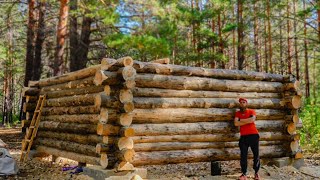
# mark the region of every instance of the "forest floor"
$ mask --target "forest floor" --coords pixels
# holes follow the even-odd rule
[[[23,139],[20,128],[0,128],[0,137],[4,142],[8,144],[8,148],[10,153],[17,161],[19,167],[19,171],[18,175],[6,177],[0,176],[0,179],[42,179],[47,180],[60,179],[58,180],[67,179],[76,179],[80,180],[85,179],[93,179],[80,173],[75,175],[70,173],[69,171],[62,171],[62,167],[67,163],[71,165],[76,165],[76,162],[64,159],[62,159],[56,163],[51,163],[49,158],[30,160],[24,163],[20,163],[18,160],[21,153],[21,140]],[[148,179],[174,179],[178,180],[182,179],[187,180],[203,180],[207,179],[218,180],[234,180],[238,178],[240,174],[240,170],[239,161],[229,161],[227,162],[222,162],[222,176],[210,176],[210,163],[198,163],[174,164],[163,166],[146,166],[142,168],[147,168],[148,172]],[[299,170],[291,166],[287,166],[280,168],[273,166],[268,166],[262,165],[260,172],[262,179],[281,179],[285,180],[290,179],[320,179],[320,153],[315,154],[305,154],[305,166],[301,167]],[[253,170],[249,167],[249,179],[253,179]],[[252,166],[251,161],[249,161],[248,167]]]

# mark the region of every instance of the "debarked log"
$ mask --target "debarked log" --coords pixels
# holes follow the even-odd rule
[[[180,97],[180,98],[184,97],[193,98],[241,98],[239,97],[250,99],[271,98],[281,98],[281,93],[266,93],[250,92],[251,93],[242,92],[244,93],[236,92],[212,91],[204,91],[182,90],[163,89],[155,88],[142,88],[136,87],[132,90],[134,97]]]
[[[35,144],[37,145],[41,145],[67,151],[72,152],[78,153],[86,155],[95,157],[99,157],[99,153],[98,155],[95,151],[95,146],[82,144],[77,143],[68,141],[65,141],[47,138],[36,138],[35,140]]]
[[[207,77],[221,79],[233,79],[240,80],[263,81],[271,81],[282,82],[286,79],[283,75],[249,71],[234,70],[220,69],[210,69],[199,67],[192,67],[177,65],[167,65],[154,63],[142,62],[135,62],[133,66],[139,73],[154,73],[168,75],[175,75],[194,76]]]
[[[134,104],[131,102],[127,102],[121,103],[119,99],[119,98],[114,97],[112,96],[108,96],[103,93],[99,93],[101,94],[97,94],[95,98],[95,102],[94,103],[96,107],[100,107],[115,108],[119,109],[119,111],[128,112],[132,112],[134,108]]]
[[[169,135],[147,136],[135,136],[131,138],[133,139],[135,144],[142,143],[147,143],[168,142],[225,142],[238,141],[240,137],[239,133],[222,133],[218,134],[208,134],[186,135]],[[260,140],[263,141],[269,141],[284,140],[290,142],[291,138],[290,136],[283,132],[259,132]]]
[[[134,150],[137,152],[148,151],[163,151],[182,150],[197,149],[201,149],[218,148],[216,149],[238,147],[240,142],[236,141],[234,142],[166,142],[146,143],[136,143],[134,146]],[[284,141],[260,141],[258,146],[278,145],[284,144]]]
[[[97,85],[122,85],[128,88],[132,88],[135,86],[134,79],[135,81],[136,72],[134,68],[128,66],[128,67],[121,68],[116,71],[118,72],[114,72],[106,70],[97,71],[96,75],[95,73],[94,84]],[[129,83],[127,82],[131,82],[131,84]]]
[[[70,89],[82,88],[95,85],[94,84],[94,76],[92,76],[82,79],[71,81],[59,84],[47,86],[41,88],[41,94],[45,94],[46,92],[53,91],[63,90]]]
[[[37,133],[37,137],[46,138],[50,138],[55,139],[68,141],[82,144],[95,145],[103,142],[103,137],[96,134],[97,133],[91,134],[87,134],[83,135],[76,132],[77,133],[67,133],[48,131],[43,131],[39,130]]]
[[[90,106],[74,106],[56,107],[43,107],[42,111],[42,115],[56,115],[73,114],[97,114],[100,112],[100,108],[93,105],[92,106],[88,105]]]
[[[48,99],[45,101],[45,106],[47,107],[72,106],[79,106],[94,105],[95,97],[98,94],[87,94],[85,95],[79,95],[63,97],[60,98]]]
[[[39,152],[41,152],[45,153],[59,157],[62,157],[70,159],[76,161],[89,164],[95,165],[99,165],[100,163],[100,158],[76,153],[75,152],[65,151],[58,149],[45,146],[36,146],[36,150]]]
[[[176,76],[157,75],[151,74],[137,74],[135,79],[136,79],[136,87],[153,88],[173,89],[180,90],[201,90],[220,91],[224,91],[247,92],[272,92],[276,93],[282,91],[283,84],[278,82],[253,81],[235,80],[229,80],[206,78],[198,77]]]
[[[146,136],[167,135],[182,135],[201,134],[206,133],[204,134],[217,133],[227,133],[238,132],[238,128],[233,125],[233,120],[228,122],[208,122],[186,123],[175,123],[153,124],[132,124],[131,126],[134,130],[136,136]],[[254,122],[258,130],[262,132],[269,131],[267,132],[285,131],[285,121],[281,120],[276,121],[272,121],[268,120],[268,121],[259,120]]]
[[[48,99],[64,97],[68,96],[81,95],[92,94],[102,92],[104,91],[104,87],[102,86],[90,86],[86,87],[73,89],[68,89],[57,91],[51,91],[45,92],[43,91],[39,94],[45,94],[47,98]]]
[[[236,148],[212,149],[197,149],[187,150],[165,151],[141,152],[136,152],[132,164],[136,166],[147,165],[156,165],[176,163],[200,162],[220,161],[240,159],[240,150],[237,146]],[[273,145],[269,146],[261,146],[259,154],[261,158],[265,157],[272,158],[284,157],[288,153],[287,148],[281,145]],[[252,157],[252,154],[250,152],[249,157]]]
[[[133,101],[135,105],[135,108],[145,109],[156,108],[238,108],[239,104],[238,99],[234,98],[165,98],[143,97],[133,97]],[[280,109],[281,107],[280,103],[281,99],[270,99],[265,98],[263,99],[248,99],[248,108],[259,109]]]
[[[42,130],[48,130],[58,132],[74,133],[85,134],[95,134],[97,129],[97,125],[91,124],[83,124],[69,123],[65,123],[49,121],[41,121],[39,125],[39,129]]]
[[[139,124],[142,123],[157,123],[190,122],[197,122],[214,121],[218,121],[233,120],[235,113],[236,109],[208,108],[209,109],[197,108],[178,108],[164,109],[158,108],[156,109],[134,109],[133,114],[133,123]],[[284,119],[285,112],[280,110],[266,109],[257,109],[256,112],[258,120],[269,120],[267,119],[275,120]]]

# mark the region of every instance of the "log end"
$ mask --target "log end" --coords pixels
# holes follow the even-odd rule
[[[109,85],[105,85],[107,86],[104,86],[104,93],[109,96],[110,96],[111,92],[111,89]]]
[[[130,89],[134,88],[136,85],[136,83],[134,79],[130,79],[130,80],[125,81],[123,84],[124,87]]]
[[[123,162],[118,163],[115,165],[115,169],[118,171],[133,171],[135,169],[133,165],[130,163],[125,161],[121,161]]]
[[[120,130],[119,135],[122,137],[133,137],[135,133],[134,129],[131,127],[122,127]]]
[[[102,72],[100,71],[96,71],[94,79],[94,84],[97,86],[102,85],[103,80],[101,79],[103,79],[102,76]]]
[[[133,111],[134,109],[134,103],[132,102],[127,102],[125,103],[124,103],[123,107],[125,112],[129,113]]]
[[[119,154],[119,159],[123,159],[121,160],[128,162],[132,162],[134,158],[135,152],[133,149],[122,149]]]
[[[133,62],[134,62],[132,58],[128,56],[126,57],[120,58],[120,59],[116,61],[121,62],[123,62],[121,63],[125,66],[133,66]]]
[[[119,124],[123,126],[130,126],[132,123],[133,118],[133,114],[131,113],[124,113],[120,115],[119,120]]]
[[[303,154],[300,152],[299,152],[295,154],[295,159],[302,159],[303,158]]]
[[[292,122],[293,123],[289,123],[287,127],[287,132],[291,135],[295,134],[296,130],[296,125]]]
[[[108,166],[108,157],[106,153],[102,153],[100,156],[100,164],[102,167],[102,168],[106,169]]]
[[[293,95],[292,102],[292,107],[295,109],[297,109],[301,107],[302,99],[301,101],[301,96],[296,96],[298,95],[294,96]]]
[[[120,100],[121,103],[132,102],[133,100],[133,94],[131,90],[129,89],[121,89],[120,92],[119,96]]]
[[[299,148],[299,141],[292,141],[290,144],[291,151],[294,153],[298,152]]]
[[[119,149],[119,150],[126,149],[133,149],[134,145],[133,139],[129,137],[121,137],[118,142],[117,144]]]

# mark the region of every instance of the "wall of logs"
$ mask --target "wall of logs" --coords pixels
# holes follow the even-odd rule
[[[40,152],[68,158],[85,163],[101,165],[105,168],[115,168],[119,170],[131,170],[134,166],[176,163],[239,159],[240,152],[238,147],[239,131],[233,124],[234,114],[238,107],[238,98],[243,97],[249,99],[249,108],[255,109],[257,114],[256,125],[260,133],[260,154],[262,158],[271,158],[289,156],[295,158],[303,158],[299,142],[300,137],[296,129],[302,126],[298,116],[298,110],[301,105],[301,93],[299,89],[299,83],[293,77],[267,73],[217,69],[209,69],[168,64],[168,59],[164,59],[153,62],[144,62],[134,61],[129,56],[115,60],[106,58],[102,60],[101,64],[60,76],[29,83],[23,92],[26,102],[23,107],[26,119],[22,121],[23,128],[27,128],[31,121],[36,104],[38,95],[44,94],[48,97],[42,112],[41,121],[34,147]]]

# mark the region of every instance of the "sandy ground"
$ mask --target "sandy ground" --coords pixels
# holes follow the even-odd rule
[[[19,171],[18,175],[10,176],[8,177],[0,176],[0,179],[36,179],[51,180],[76,179],[80,180],[85,179],[93,179],[80,173],[75,175],[70,173],[72,171],[62,171],[62,167],[67,164],[72,165],[76,165],[76,162],[64,159],[58,159],[57,163],[52,163],[49,158],[39,159],[35,159],[22,163],[18,161],[20,154],[22,135],[19,128],[0,128],[0,138],[10,146],[8,148],[11,154],[17,161],[19,167]],[[222,162],[222,176],[210,176],[210,163],[198,163],[174,164],[163,166],[144,166],[148,171],[148,179],[168,179],[178,180],[182,179],[187,180],[203,180],[207,179],[218,180],[236,180],[240,175],[240,170],[239,161],[230,161],[226,162]],[[305,154],[305,166],[299,169],[289,166],[278,168],[274,166],[268,166],[262,165],[260,172],[262,179],[281,179],[285,180],[292,179],[296,180],[303,179],[320,179],[320,153],[316,154]],[[253,179],[253,172],[252,168],[248,168],[249,174],[249,179]],[[252,163],[250,160],[248,167],[252,167]]]

